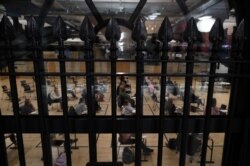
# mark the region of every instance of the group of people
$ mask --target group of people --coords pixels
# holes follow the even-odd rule
[[[134,115],[136,111],[135,108],[135,100],[132,98],[131,98],[129,94],[131,93],[131,85],[129,84],[129,80],[123,76],[120,77],[120,82],[117,88],[117,100],[118,106],[119,108],[120,106],[122,115]]]
[[[99,84],[95,78],[94,95],[93,93],[94,104],[94,108],[96,112],[98,112],[102,110],[102,109],[99,102],[102,101],[103,101],[104,95],[107,89],[105,85],[103,84]],[[78,115],[85,114],[86,114],[87,102],[87,98],[88,98],[86,89],[83,89],[78,103],[74,106],[74,111],[75,109]],[[52,90],[48,93],[48,104],[50,105],[54,103],[60,103],[60,108],[57,109],[60,111],[62,110],[62,96],[57,86],[54,86]],[[68,97],[72,97],[74,99],[78,99],[78,98],[74,90],[68,88],[67,91],[67,95]]]
[[[120,77],[120,82],[117,88],[117,95],[118,105],[121,109],[121,114],[129,116],[130,115],[135,115],[136,111],[135,106],[135,100],[132,98],[131,98],[129,94],[131,93],[131,85],[129,84],[129,80],[123,76]],[[135,134],[131,133],[119,133],[119,142],[122,144],[134,144],[135,142]],[[146,146],[145,142],[142,139],[141,141],[141,148],[143,152],[144,155],[150,155],[153,151],[154,150]],[[136,95],[135,93],[134,98]]]

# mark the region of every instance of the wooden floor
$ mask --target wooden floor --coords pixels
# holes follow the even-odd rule
[[[41,161],[42,153],[42,149],[39,144],[41,139],[39,134],[23,134],[25,151],[26,162],[28,166],[42,166],[43,162]],[[72,158],[73,166],[83,166],[89,161],[88,144],[88,134],[75,134],[78,139],[76,146],[80,149],[72,149]],[[98,141],[97,142],[97,153],[98,161],[111,161],[112,148],[110,147],[111,141],[111,134],[97,134]],[[163,166],[168,165],[173,166],[178,165],[179,158],[179,154],[165,146],[167,139],[176,137],[176,133],[169,133],[165,135],[163,153]],[[215,163],[210,165],[218,166],[221,165],[221,160],[223,148],[224,137],[224,133],[210,133],[210,137],[213,139],[215,144],[212,159]],[[147,145],[155,150],[151,155],[146,157],[146,161],[141,163],[142,165],[149,166],[157,166],[157,154],[158,134],[152,134],[144,133],[147,138]],[[159,108],[149,95],[147,90],[145,87],[143,93],[144,91],[143,115],[159,115]],[[108,87],[104,100],[101,104],[103,110],[96,115],[111,115],[110,81],[105,78],[100,78],[98,79],[103,80]],[[20,103],[21,105],[25,97],[31,98],[34,105],[37,109],[37,102],[35,99],[35,93],[25,94],[20,84],[20,80],[25,80],[33,86],[33,80],[29,77],[17,77],[18,92],[18,96],[21,100]],[[2,115],[13,115],[12,105],[5,94],[1,93],[0,107],[2,111]],[[229,97],[229,90],[224,91],[215,91],[214,97],[217,97],[218,105],[223,104],[228,105]],[[9,148],[7,149],[9,165],[12,166],[18,166],[18,150]],[[195,93],[205,100],[206,98],[206,90],[201,90],[200,83],[196,81]],[[199,165],[200,156],[198,152],[194,157],[192,164],[189,160],[190,156],[187,156],[186,165],[189,166]],[[49,115],[62,115],[62,113],[57,111],[57,106],[56,104],[49,108]],[[1,77],[0,85],[6,85],[9,89],[9,82],[7,77]],[[57,147],[52,147],[53,161],[58,156]],[[133,78],[129,78],[132,86],[132,96],[135,92],[135,81]],[[174,101],[176,105],[181,107],[183,102],[177,96]],[[74,105],[79,101],[77,100],[69,100],[69,106]],[[77,96],[80,97],[81,93],[81,87],[76,87]],[[184,80],[179,79],[175,79],[179,85],[184,85]],[[192,115],[201,115],[205,113],[201,111],[196,113],[192,113]],[[78,79],[78,82],[83,85],[85,83],[84,79]],[[208,148],[207,160],[210,161],[210,151]],[[119,152],[119,160],[121,161],[122,148]],[[6,144],[10,145],[10,140],[6,138]],[[60,153],[64,149],[62,145],[59,149]],[[69,79],[67,84],[72,84],[71,80]],[[160,81],[155,76],[154,81]],[[72,132],[71,137],[72,138],[76,137]],[[55,82],[59,82],[59,80],[54,78]],[[117,109],[118,116],[120,113],[119,109]]]

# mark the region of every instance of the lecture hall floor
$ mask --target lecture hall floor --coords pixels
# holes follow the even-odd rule
[[[42,149],[40,143],[40,134],[23,134],[25,151],[26,162],[28,166],[41,166],[44,164],[41,160],[42,154]],[[71,133],[71,139],[77,138],[78,140],[76,145],[80,149],[72,149],[72,160],[73,166],[84,165],[88,162],[88,134],[75,134]],[[111,161],[112,157],[112,150],[110,146],[111,144],[111,134],[97,134],[98,141],[97,142],[97,155],[98,161]],[[166,147],[167,139],[176,137],[176,133],[169,133],[165,135],[164,139],[163,156],[163,165],[169,165],[173,166],[178,165],[179,157],[179,153]],[[223,151],[224,133],[210,133],[210,137],[214,140],[214,147],[212,159],[215,163],[210,165],[218,166],[221,165],[222,151]],[[157,166],[157,153],[158,135],[154,134],[144,133],[147,138],[147,146],[154,149],[154,152],[149,156],[145,156],[147,161],[143,161],[141,165],[150,166]],[[143,115],[159,115],[159,109],[152,99],[149,95],[145,87],[144,92]],[[101,104],[103,110],[96,115],[111,115],[110,82],[107,78],[105,83],[108,85],[108,89],[105,95],[104,100]],[[33,81],[29,76],[24,78],[17,78],[18,92],[20,99],[21,97],[20,105],[22,104],[24,96],[27,96],[31,98],[34,105],[37,109],[37,104],[35,98],[35,93],[31,94],[25,94],[20,86],[20,81],[24,79],[31,84]],[[7,101],[5,94],[2,94],[0,102],[2,113],[2,115],[13,115],[12,109],[12,105],[8,99]],[[18,155],[18,151],[15,149],[8,148],[7,153],[8,157],[9,165],[14,166],[19,166]],[[229,93],[222,92],[224,93],[215,93],[215,97],[220,99],[219,101],[219,105],[223,103],[228,105],[229,97]],[[192,163],[188,160],[191,158],[187,155],[186,166],[192,166],[199,165],[199,153],[194,155]],[[56,111],[56,105],[50,108],[49,115],[62,115],[62,113]],[[52,146],[52,150],[53,160],[58,156],[57,147]],[[1,77],[1,86],[5,84],[9,86],[9,82],[7,78]],[[135,88],[135,81],[132,77],[130,80],[132,87],[132,94],[134,94]],[[79,100],[70,100],[68,105],[75,105]],[[183,102],[176,98],[175,101],[176,104],[181,106]],[[203,98],[205,99],[206,93],[196,91]],[[120,148],[118,157],[121,162],[122,148],[121,150]],[[208,162],[210,159],[210,151],[208,148],[207,158]],[[84,84],[84,79],[79,79],[78,83]],[[76,90],[78,98],[80,96],[80,89]],[[194,115],[200,115],[204,113],[200,111],[201,112],[194,113]],[[6,144],[9,145],[10,144],[10,140],[6,138]],[[63,146],[59,146],[59,152],[63,151]],[[180,84],[184,80],[175,80]],[[117,109],[118,116],[120,113],[119,109]],[[71,146],[74,147],[75,143]],[[59,82],[57,79],[55,82]]]

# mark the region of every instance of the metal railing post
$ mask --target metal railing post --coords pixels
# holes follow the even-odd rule
[[[116,42],[120,40],[121,34],[120,28],[114,18],[111,18],[106,29],[106,31],[105,35],[107,40],[110,41],[111,46],[110,47],[110,53],[111,53],[110,57],[111,65],[111,98],[112,122],[113,126],[112,133],[112,161],[115,162],[117,161],[117,138],[116,133],[117,135],[116,120],[116,112],[117,108],[116,101],[116,96],[117,92],[116,91],[116,63],[117,57],[116,53],[117,49]]]
[[[188,117],[190,113],[190,90],[192,83],[192,76],[186,76],[185,81],[184,103],[183,108],[183,114],[181,128],[181,146],[179,165],[181,166],[185,166],[185,162],[187,149],[186,144],[187,146],[187,131],[188,121]],[[190,62],[186,62],[186,74],[188,75],[193,74],[193,69],[194,65],[193,60],[194,62],[194,43],[197,41],[201,41],[201,35],[197,28],[194,18],[192,18],[187,22],[187,26],[186,29],[184,33],[184,39],[188,44],[186,60]]]
[[[205,120],[203,138],[202,148],[201,157],[201,161],[200,165],[203,166],[205,166],[206,162],[206,160],[207,148],[210,130],[210,121],[212,102],[214,90],[214,86],[216,70],[216,62],[214,61],[218,60],[218,52],[222,43],[224,39],[224,32],[222,22],[221,23],[220,19],[216,19],[216,20],[209,34],[209,38],[213,45],[212,49],[212,53],[210,59],[210,61],[213,61],[210,64],[210,70],[209,75],[210,73],[209,81],[207,99],[207,103],[205,111]]]
[[[136,22],[135,25],[135,26],[132,32],[132,36],[133,40],[137,42],[137,46],[136,65],[136,73],[137,71],[136,80],[136,141],[135,160],[135,164],[136,166],[140,166],[141,164],[141,143],[142,139],[141,122],[141,118],[143,114],[143,90],[142,92],[143,78],[144,78],[142,74],[143,74],[144,67],[143,54],[142,54],[144,42],[145,41],[147,37],[147,33],[144,21],[139,17]]]
[[[88,112],[89,138],[89,148],[90,162],[96,162],[97,160],[96,138],[95,123],[94,125],[93,119],[95,115],[95,110],[93,102],[94,102],[94,96],[93,92],[94,88],[93,77],[94,68],[93,59],[93,46],[94,40],[96,36],[94,29],[88,17],[86,15],[85,18],[83,22],[82,23],[80,31],[80,36],[81,40],[85,42],[85,50],[86,54],[84,58],[85,58],[86,62],[86,76],[87,96],[88,96],[87,101]]]
[[[48,127],[46,123],[45,116],[48,115],[48,108],[47,103],[46,98],[43,98],[44,94],[43,93],[47,95],[46,91],[46,87],[43,88],[43,86],[46,86],[44,78],[42,75],[44,71],[42,65],[43,67],[43,60],[42,53],[39,47],[40,45],[41,47],[41,35],[40,30],[34,17],[32,17],[28,20],[27,27],[27,38],[31,40],[32,42],[32,52],[34,56],[33,59],[35,83],[36,86],[38,111],[40,123],[41,133],[42,150],[44,163],[44,166],[48,166],[52,165],[52,155],[51,150],[50,135],[48,131]],[[43,103],[46,102],[46,105]],[[44,88],[45,92],[43,90]]]
[[[63,17],[58,16],[56,20],[53,28],[54,32],[54,37],[57,39],[59,47],[59,55],[58,57],[60,61],[59,63],[60,65],[60,74],[61,74],[60,78],[61,82],[62,101],[63,116],[65,123],[64,122],[65,146],[64,144],[65,147],[67,159],[67,166],[71,166],[72,165],[71,160],[71,152],[70,141],[69,126],[68,109],[67,90],[66,76],[65,75],[66,71],[65,60],[66,58],[64,54],[64,40],[68,39],[67,38],[67,32],[66,25],[62,18]]]
[[[166,84],[166,77],[164,76],[167,72],[167,62],[169,58],[168,55],[169,48],[168,43],[170,41],[173,39],[173,32],[170,21],[169,20],[166,16],[162,23],[158,33],[158,37],[163,43],[162,50],[162,54],[161,61],[162,59],[161,74],[162,74],[161,79],[161,87],[160,106],[160,112],[159,119],[160,117],[159,124],[159,130],[158,145],[158,149],[157,166],[161,166],[162,165],[163,145],[164,124],[164,122],[165,104]]]
[[[18,148],[18,152],[20,164],[21,166],[25,166],[26,164],[25,159],[24,148],[22,132],[21,118],[19,112],[19,103],[18,96],[16,79],[15,70],[14,58],[15,58],[13,54],[12,41],[15,37],[14,30],[12,25],[10,21],[7,16],[4,15],[0,23],[0,31],[1,33],[0,38],[1,38],[5,40],[5,44],[7,48],[7,54],[5,55],[8,63],[9,76],[11,91],[11,98],[13,107],[13,111],[15,119],[16,125],[17,142]]]

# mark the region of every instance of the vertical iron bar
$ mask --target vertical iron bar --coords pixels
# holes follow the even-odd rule
[[[239,87],[239,79],[238,77],[234,77],[233,81],[231,81],[231,89],[229,105],[228,110],[228,117],[227,115],[228,122],[228,126],[225,135],[223,152],[222,161],[222,166],[228,166],[230,161],[228,159],[230,156],[230,144],[232,141],[232,134],[231,130],[234,124],[232,123],[233,117],[234,119],[236,109],[237,101],[237,94]],[[233,36],[231,54],[231,58],[235,60],[243,60],[242,55],[244,48],[247,45],[245,44],[244,19],[240,24],[237,29],[237,32],[234,28]],[[232,67],[233,74],[240,74],[240,64],[236,62],[233,62],[235,63],[231,65]]]
[[[88,17],[86,15],[81,25],[80,32],[79,37],[80,35],[81,40],[85,42],[85,51],[86,55],[84,56],[86,65],[86,72],[87,94],[88,98],[87,99],[88,115],[89,135],[89,152],[90,162],[95,162],[97,161],[96,136],[95,124],[93,123],[93,119],[95,115],[95,109],[93,104],[94,98],[93,91],[94,87],[93,82],[94,82],[93,75],[94,70],[93,55],[93,46],[94,40],[96,36],[93,26]]]
[[[111,56],[110,54],[111,68],[111,100],[112,118],[112,122],[113,126],[112,133],[112,160],[113,162],[117,162],[117,138],[116,133],[117,135],[116,120],[116,112],[117,108],[116,103],[116,63],[117,57],[116,53],[117,49],[116,42],[120,40],[121,34],[120,28],[117,23],[115,19],[112,17],[109,22],[107,27],[106,30],[105,36],[108,41],[110,41],[111,47],[110,45],[110,50]]]
[[[250,121],[245,120],[244,122],[243,131],[242,146],[245,148],[241,148],[240,152],[239,153],[240,159],[238,163],[240,164],[238,165],[246,165],[246,164],[248,160],[247,158],[249,158],[249,149],[246,147],[249,147],[250,127],[249,128],[250,124]]]
[[[63,112],[64,124],[65,142],[65,146],[67,158],[67,166],[71,166],[71,152],[70,141],[69,126],[68,109],[67,91],[66,75],[62,75],[66,73],[65,64],[65,60],[66,58],[64,54],[64,42],[61,37],[61,39],[58,42],[60,48],[59,53],[60,65],[60,73],[62,74],[60,78],[61,79],[61,83],[62,101],[62,106]]]
[[[3,130],[3,126],[2,128],[3,124],[1,123],[2,121],[1,122],[2,117],[1,110],[0,108],[0,127],[1,125],[0,130],[0,147],[2,147],[0,150],[0,165],[6,166],[10,165],[8,164],[7,151],[6,146],[4,133]]]
[[[35,82],[36,86],[38,110],[40,122],[41,131],[42,145],[43,145],[42,148],[43,154],[44,166],[47,166],[52,165],[52,159],[51,144],[50,135],[48,131],[48,127],[46,123],[45,116],[47,115],[48,111],[44,111],[44,110],[48,110],[48,107],[43,104],[44,100],[43,96],[42,83],[44,80],[41,75],[41,67],[43,64],[43,59],[40,55],[42,54],[36,51],[38,51],[39,50],[34,50],[34,64],[35,78]],[[36,41],[36,46],[34,47],[38,47],[38,43]]]
[[[162,50],[162,54],[161,58],[162,62],[161,73],[162,74],[161,79],[160,107],[159,124],[159,128],[158,147],[157,166],[162,166],[163,145],[164,125],[164,119],[165,103],[166,85],[166,77],[164,76],[167,72],[167,61],[169,60],[168,53],[169,48],[168,45],[168,41],[172,40],[173,36],[171,25],[167,17],[165,17],[164,21],[163,21],[159,30],[158,37],[163,43]]]
[[[111,100],[112,106],[111,104],[112,112],[112,122],[113,126],[112,135],[112,161],[115,162],[117,161],[117,144],[116,127],[116,109],[117,111],[116,98],[116,64],[117,57],[116,52],[117,48],[116,47],[116,43],[115,41],[111,41],[110,53],[111,53],[110,59],[111,61],[111,92],[112,96]]]
[[[142,78],[143,68],[143,56],[141,50],[143,45],[142,41],[138,41],[140,42],[137,42],[137,46],[136,65],[136,70],[137,74],[136,79],[136,144],[135,159],[136,157],[135,164],[136,166],[140,166],[141,164],[141,144],[142,138],[141,127],[141,123],[140,119],[143,114],[142,109],[143,111],[143,97],[142,86],[143,80],[142,82],[143,76]]]
[[[67,34],[66,25],[63,20],[62,17],[58,16],[55,22],[54,29],[54,37],[58,40],[59,50],[59,54],[58,58],[60,62],[59,61],[60,67],[60,78],[61,82],[62,104],[63,113],[64,123],[64,134],[65,140],[64,144],[66,152],[67,164],[67,166],[71,166],[72,165],[71,160],[71,154],[70,139],[69,126],[68,109],[67,90],[66,75],[65,77],[66,69],[65,62],[66,58],[64,52],[64,40],[68,39],[67,38]]]
[[[10,39],[6,39],[6,41],[5,42],[8,49],[7,57],[6,58],[8,62],[9,77],[11,90],[11,95],[13,108],[14,116],[15,116],[16,128],[18,151],[19,158],[20,164],[21,166],[25,166],[26,165],[24,151],[23,139],[22,132],[21,119],[19,113],[19,104],[16,79],[15,72],[15,63],[14,65],[15,58],[13,54],[12,45],[12,43]]]
[[[209,79],[208,90],[207,99],[207,103],[205,111],[205,120],[204,127],[203,140],[202,147],[201,160],[200,165],[203,166],[205,165],[206,161],[206,157],[208,141],[209,133],[210,124],[211,106],[214,90],[214,86],[215,78],[214,76],[210,76]],[[217,46],[213,46],[212,54],[210,58],[210,62],[211,61],[217,60],[216,56],[218,51],[215,47]],[[216,71],[216,62],[211,62],[210,65],[210,75],[214,75]]]
[[[179,165],[181,166],[185,166],[186,153],[187,149],[186,144],[187,146],[187,129],[188,121],[187,119],[190,113],[190,90],[192,83],[192,76],[186,76],[185,81],[185,86],[184,99],[183,112],[182,123],[181,130],[182,128],[181,135],[181,144],[180,158]],[[188,47],[186,59],[188,61],[192,61],[194,60],[193,53],[193,43],[188,43]],[[186,67],[186,74],[193,74],[193,66],[194,66],[193,62],[187,62]]]
[[[203,138],[202,149],[201,156],[201,160],[200,164],[201,166],[205,166],[206,161],[206,157],[208,141],[210,131],[210,122],[211,110],[214,88],[215,76],[213,76],[216,72],[216,63],[215,61],[218,60],[218,54],[220,47],[222,41],[220,40],[224,39],[224,31],[220,31],[222,27],[222,24],[220,20],[218,19],[216,19],[216,21],[213,26],[209,34],[210,40],[213,44],[211,58],[210,56],[210,61],[214,61],[212,62],[210,64],[210,73],[208,74],[213,75],[209,77],[209,81],[207,98],[207,102],[205,115],[206,113],[205,120]]]
[[[161,166],[162,164],[163,145],[163,141],[164,121],[165,101],[166,87],[166,78],[165,76],[161,76],[161,88],[160,105],[160,112],[159,119],[160,117],[159,124],[159,129],[158,146],[158,153],[157,162],[157,166]],[[167,48],[163,48],[162,53],[161,61],[162,60],[163,60],[162,63],[161,74],[166,74],[167,70],[167,62],[165,62],[169,59],[167,54],[168,54]],[[163,47],[167,47],[167,42],[164,42],[163,45]]]
[[[90,162],[96,162],[97,158],[96,143],[96,137],[95,128],[92,120],[95,115],[95,109],[93,104],[94,98],[93,96],[92,85],[94,89],[93,80],[93,72],[92,74],[93,68],[93,56],[92,43],[91,45],[90,41],[86,41],[86,54],[85,58],[86,62],[86,74],[87,92],[87,96],[89,96],[87,99],[88,112],[89,130],[89,146]]]
[[[142,139],[141,122],[141,118],[143,115],[143,111],[142,113],[143,107],[143,97],[142,88],[143,78],[144,78],[142,75],[144,71],[143,65],[144,65],[142,50],[143,51],[144,40],[145,41],[147,37],[147,33],[146,29],[145,24],[141,17],[139,17],[136,22],[134,28],[132,32],[132,37],[135,42],[136,40],[137,46],[136,65],[136,73],[137,71],[136,78],[136,132],[135,161],[135,165],[137,166],[141,166],[141,143]]]
[[[188,121],[188,117],[190,113],[190,90],[192,83],[192,76],[186,76],[185,79],[185,88],[184,97],[183,114],[181,128],[182,129],[181,134],[181,147],[179,163],[180,166],[185,166],[186,153],[187,149],[187,131]],[[187,54],[186,59],[188,61],[186,65],[186,74],[191,75],[193,74],[193,70],[194,64],[193,62],[194,58],[193,52],[194,54],[194,49],[193,45],[195,41],[197,41],[201,40],[201,35],[197,28],[194,18],[192,18],[188,21],[186,29],[183,36],[185,41],[188,42]]]
[[[44,72],[42,52],[39,49],[39,45],[41,45],[40,39],[41,40],[39,31],[38,26],[34,17],[32,17],[28,20],[27,31],[29,32],[28,39],[32,40],[32,52],[34,56],[33,57],[33,62],[35,77],[35,81],[37,97],[37,101],[40,125],[41,133],[42,151],[44,163],[44,166],[51,166],[52,164],[52,157],[50,140],[50,136],[48,131],[48,127],[46,123],[45,116],[48,115],[48,108],[46,98],[43,98],[43,92],[47,95],[46,88],[47,87],[44,87],[44,92],[43,91],[43,86],[47,86],[46,85],[45,82],[45,78],[41,75],[45,73]],[[46,105],[43,103],[46,102]]]

